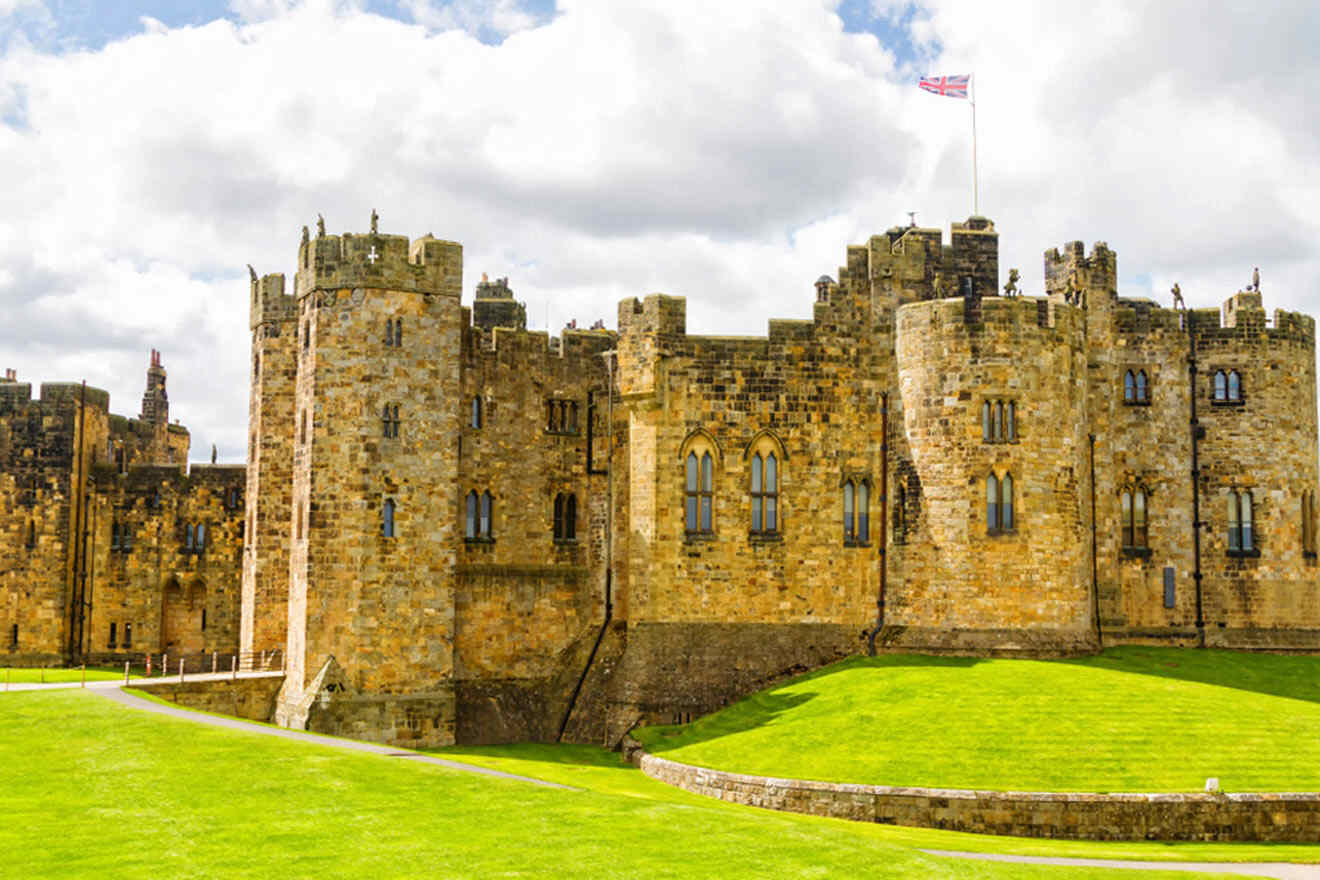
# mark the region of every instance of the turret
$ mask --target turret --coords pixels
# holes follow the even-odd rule
[[[146,388],[142,401],[141,420],[155,425],[164,425],[169,423],[168,397],[166,391],[166,372],[161,364],[160,352],[152,348],[150,363],[147,373],[147,381]]]
[[[473,309],[473,322],[475,326],[485,329],[500,327],[522,330],[526,329],[526,304],[514,300],[507,277],[490,281],[484,272],[481,281],[476,288]]]

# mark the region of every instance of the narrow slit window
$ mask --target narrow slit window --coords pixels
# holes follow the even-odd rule
[[[993,439],[992,429],[991,408],[990,401],[983,402],[982,416],[983,441],[988,442]]]
[[[695,452],[689,452],[685,464],[685,531],[694,532],[698,531],[699,478],[699,460]]]
[[[860,543],[865,543],[869,541],[869,484],[864,480],[857,485],[856,505],[857,509],[857,521],[856,540]]]
[[[700,532],[709,533],[713,531],[713,458],[709,452],[705,452],[702,457],[701,468],[701,493]]]
[[[986,479],[986,512],[987,532],[992,533],[999,531],[999,489],[998,480],[992,472]]]
[[[1231,370],[1228,374],[1227,381],[1227,399],[1231,401],[1236,401],[1241,399],[1241,381],[1239,373],[1235,370]]]
[[[1139,488],[1133,494],[1132,516],[1133,520],[1133,546],[1144,548],[1148,546],[1147,513],[1146,494],[1144,490]]]
[[[1137,398],[1136,395],[1136,386],[1134,374],[1131,370],[1127,370],[1124,376],[1124,398],[1125,402],[1135,402]]]
[[[472,397],[471,406],[471,427],[479,430],[482,426],[482,404],[481,397],[479,395]]]
[[[576,504],[576,495],[571,493],[567,495],[564,510],[564,533],[565,539],[571,541],[576,540],[576,521],[577,517]]]
[[[1133,547],[1133,512],[1132,493],[1125,488],[1120,495],[1121,521],[1121,539],[1123,547]]]
[[[565,498],[563,493],[560,493],[555,496],[553,507],[553,538],[556,540],[563,540],[564,536],[564,532]]]
[[[1233,551],[1240,551],[1242,547],[1242,538],[1239,499],[1238,493],[1234,491],[1228,494],[1228,550]]]
[[[385,499],[382,511],[382,536],[386,538],[391,538],[395,537],[395,525],[396,505],[393,499]]]
[[[468,539],[475,539],[478,535],[478,496],[475,490],[471,490],[466,497],[465,537]]]
[[[1147,376],[1143,369],[1136,374],[1136,381],[1135,398],[1137,402],[1148,402]]]
[[[493,497],[490,491],[485,491],[481,497],[479,529],[480,537],[485,538],[490,538],[492,533],[492,525]]]
[[[1006,473],[1000,482],[1001,495],[1000,508],[1000,528],[1002,532],[1014,529],[1013,480],[1011,475]]]
[[[843,527],[845,543],[852,543],[855,539],[854,489],[852,481],[846,481],[843,487]]]

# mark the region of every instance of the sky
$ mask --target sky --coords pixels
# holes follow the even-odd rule
[[[686,297],[689,333],[764,335],[769,317],[810,318],[815,277],[836,274],[847,247],[909,220],[945,229],[973,213],[971,105],[917,90],[920,75],[975,73],[980,209],[999,229],[1001,275],[1019,266],[1026,295],[1042,292],[1042,252],[1070,241],[1105,242],[1118,253],[1119,295],[1168,301],[1177,280],[1190,307],[1216,307],[1260,270],[1266,307],[1320,313],[1320,112],[1312,83],[1320,71],[1320,18],[1311,2],[976,2],[972,0],[719,0],[157,0],[0,0],[0,363],[30,382],[82,380],[111,392],[112,412],[137,415],[150,349],[162,350],[173,416],[192,429],[193,459],[243,460],[248,398],[248,266],[293,277],[300,229],[324,214],[329,232],[365,232],[375,208],[382,232],[463,242],[465,303],[483,272],[508,279],[534,330],[615,321],[618,300],[657,291]]]

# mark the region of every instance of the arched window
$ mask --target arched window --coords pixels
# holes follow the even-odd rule
[[[471,427],[479,430],[482,426],[482,401],[480,395],[477,395],[472,398],[471,405]]]
[[[479,529],[479,537],[486,538],[490,538],[492,534],[493,498],[492,493],[488,490],[481,495],[480,516],[478,525]]]
[[[1136,384],[1134,374],[1131,370],[1127,370],[1124,376],[1124,401],[1130,403],[1137,401],[1136,392]]]
[[[685,463],[685,530],[692,534],[710,534],[713,529],[713,459],[709,451],[701,451],[700,457],[695,449],[687,455]]]
[[[1003,420],[1003,402],[996,402],[993,415],[993,439],[1000,440],[1004,439]]]
[[[857,486],[856,502],[857,508],[857,523],[856,538],[859,543],[867,543],[869,539],[869,484],[863,479]]]
[[[206,542],[206,527],[203,523],[196,526],[196,538],[195,545],[198,552],[200,552],[204,549]]]
[[[843,484],[843,531],[845,544],[851,544],[855,542],[854,484],[850,479]]]
[[[1120,496],[1121,530],[1122,545],[1125,549],[1142,548],[1148,547],[1147,505],[1147,494],[1143,487],[1123,489]]]
[[[1229,370],[1227,378],[1227,399],[1231,401],[1236,401],[1241,399],[1241,381],[1239,373],[1235,370]]]
[[[987,401],[983,403],[982,413],[983,442],[989,442],[993,440],[991,409],[991,403]]]
[[[1013,480],[1010,474],[1005,473],[1000,482],[1000,529],[1004,531],[1012,530],[1015,526],[1013,496]]]
[[[1136,374],[1135,399],[1138,402],[1144,403],[1149,401],[1147,382],[1147,376],[1143,369]]]
[[[382,510],[382,536],[386,538],[391,538],[395,537],[395,521],[396,505],[393,499],[385,499]]]
[[[1011,442],[1016,440],[1015,425],[1015,404],[1010,400],[1006,405],[1005,432],[1005,439]]]
[[[992,534],[999,531],[999,485],[997,477],[992,473],[987,476],[986,483],[986,515],[987,531]]]
[[[191,550],[195,548],[194,539],[195,539],[194,530],[192,524],[186,523],[184,525],[184,550]]]
[[[778,530],[778,462],[775,453],[769,452],[764,457],[758,452],[752,457],[751,486],[750,490],[751,504],[751,533],[765,535],[775,534]]]
[[[576,499],[574,493],[560,493],[556,495],[554,506],[554,540],[559,541],[576,541]]]
[[[1248,490],[1231,490],[1228,494],[1228,549],[1230,553],[1250,553],[1255,550],[1254,537],[1254,517],[1252,493]]]
[[[981,414],[983,442],[1011,442],[1016,440],[1015,405],[1013,401],[997,400],[992,401],[988,400],[983,403]]]
[[[385,346],[396,347],[401,346],[402,342],[402,318],[397,319],[387,319],[384,340]]]
[[[394,323],[394,346],[399,347],[402,345],[402,318],[397,318]]]
[[[478,538],[478,495],[476,491],[472,490],[467,494],[466,501],[465,538],[470,540]]]
[[[1213,399],[1216,401],[1224,401],[1228,399],[1227,386],[1227,377],[1224,371],[1220,370],[1215,373],[1213,383]]]

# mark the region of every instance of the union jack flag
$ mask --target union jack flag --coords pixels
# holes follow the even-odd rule
[[[954,98],[965,99],[969,97],[969,85],[970,75],[942,76],[932,76],[928,75],[922,77],[919,82],[919,88],[935,94]]]

